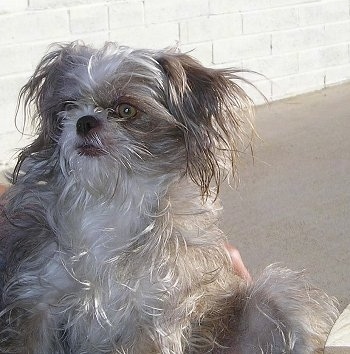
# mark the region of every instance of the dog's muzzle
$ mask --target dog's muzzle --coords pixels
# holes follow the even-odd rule
[[[79,136],[84,139],[82,144],[77,146],[78,152],[79,150],[79,155],[89,156],[90,157],[94,157],[106,154],[106,151],[97,146],[93,138],[93,133],[97,133],[100,128],[101,124],[99,120],[95,117],[91,115],[85,115],[78,119],[76,126],[76,131]]]

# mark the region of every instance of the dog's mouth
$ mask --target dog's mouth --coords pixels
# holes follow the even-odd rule
[[[77,146],[78,154],[81,156],[96,157],[108,154],[104,150],[90,143],[84,143],[84,144]]]

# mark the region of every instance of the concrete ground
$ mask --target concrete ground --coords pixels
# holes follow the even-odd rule
[[[253,275],[269,264],[278,262],[296,270],[305,269],[314,283],[339,299],[341,308],[345,307],[350,301],[350,83],[321,91],[273,103],[268,107],[257,108],[256,128],[261,138],[255,145],[254,162],[248,155],[240,164],[240,183],[237,189],[226,188],[222,190],[224,209],[222,226],[232,242],[240,251],[244,261]]]

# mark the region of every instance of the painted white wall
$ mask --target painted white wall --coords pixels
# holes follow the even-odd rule
[[[97,47],[108,40],[131,46],[158,48],[179,44],[184,51],[189,51],[206,65],[215,66],[240,67],[258,71],[267,78],[249,76],[269,100],[276,100],[340,83],[350,79],[350,0],[72,0],[0,0],[0,97],[1,117],[0,140],[0,169],[12,163],[14,150],[28,141],[16,131],[14,121],[17,96],[20,88],[33,71],[37,63],[52,42],[67,41],[80,39]],[[263,102],[256,96],[257,103]]]

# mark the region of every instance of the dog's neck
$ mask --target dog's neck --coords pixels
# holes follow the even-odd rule
[[[181,179],[164,180],[164,178],[146,180],[132,175],[117,182],[113,189],[113,193],[106,195],[95,190],[88,190],[73,178],[66,181],[62,187],[58,201],[54,206],[54,212],[59,214],[55,219],[65,224],[59,225],[58,230],[64,230],[61,242],[66,242],[76,248],[76,252],[92,251],[99,256],[112,257],[131,248],[135,248],[135,244],[152,248],[151,242],[163,242],[163,238],[168,238],[170,233],[177,229],[185,242],[208,243],[205,231],[211,229],[214,223],[215,215],[220,208],[219,203],[203,202],[199,192],[199,188],[185,178]]]
[[[54,219],[61,223],[56,229],[64,231],[61,236],[68,239],[61,240],[70,244],[77,249],[81,248],[81,252],[94,250],[99,253],[117,253],[126,249],[136,242],[142,242],[147,233],[154,232],[155,224],[163,222],[162,218],[170,211],[166,210],[169,202],[168,186],[163,179],[146,180],[129,175],[128,178],[119,179],[107,186],[95,186],[94,189],[79,182],[73,176],[62,183],[58,195],[58,199],[53,208],[53,213],[59,214]]]

